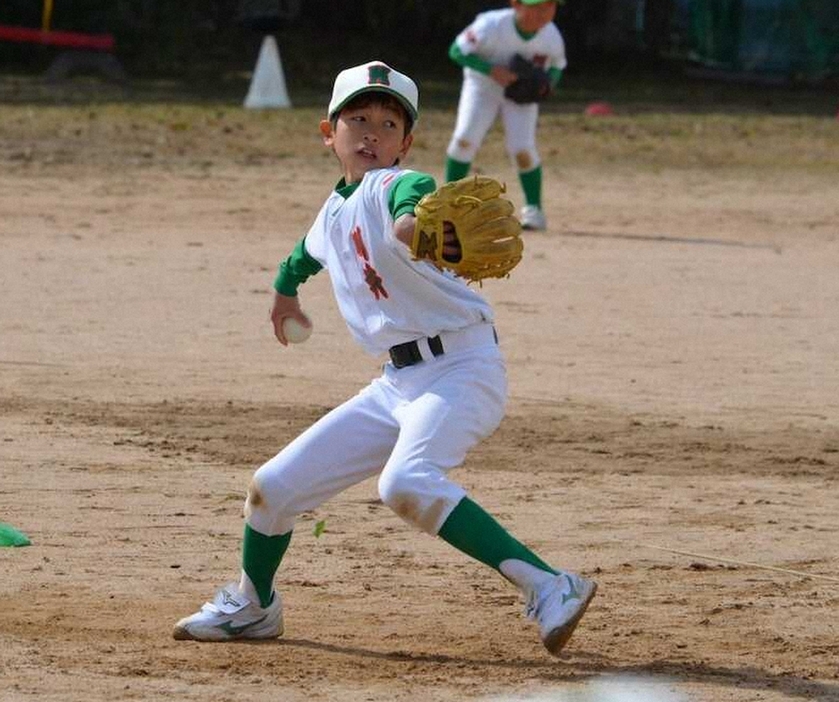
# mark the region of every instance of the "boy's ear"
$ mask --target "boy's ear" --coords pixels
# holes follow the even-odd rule
[[[405,158],[407,154],[411,147],[413,140],[413,133],[409,133],[403,140],[402,147],[400,151],[400,160]]]
[[[330,146],[332,142],[334,135],[333,131],[332,124],[329,120],[325,119],[319,123],[319,129],[323,138],[325,145]]]

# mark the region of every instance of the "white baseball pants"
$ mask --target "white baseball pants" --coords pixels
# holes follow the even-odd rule
[[[403,519],[430,534],[436,534],[466,491],[448,478],[448,472],[462,463],[468,451],[497,428],[504,414],[507,386],[505,365],[490,325],[482,325],[479,344],[434,357],[429,353],[426,361],[399,370],[386,363],[383,374],[357,395],[325,415],[255,472],[245,507],[246,520],[252,529],[269,536],[290,532],[299,513],[313,509],[349,487],[377,474],[380,499]]]
[[[541,164],[536,145],[536,133],[538,117],[538,103],[518,104],[504,98],[502,87],[489,78],[484,77],[466,76],[461,89],[455,128],[447,150],[448,157],[464,163],[472,163],[490,128],[500,114],[504,130],[506,152],[521,170],[529,170]]]

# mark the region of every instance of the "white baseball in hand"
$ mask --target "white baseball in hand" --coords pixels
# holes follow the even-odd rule
[[[292,317],[286,317],[282,323],[282,328],[283,334],[289,343],[301,343],[307,340],[310,336],[312,332],[312,326],[307,327],[303,325],[296,319]]]

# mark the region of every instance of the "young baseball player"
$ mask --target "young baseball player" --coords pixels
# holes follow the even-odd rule
[[[256,471],[246,496],[241,575],[194,614],[176,623],[174,638],[213,641],[278,637],[283,631],[282,602],[273,584],[299,515],[371,476],[377,476],[380,499],[405,521],[491,567],[520,589],[527,603],[526,614],[538,624],[544,645],[554,654],[564,646],[596,591],[594,581],[550,566],[510,534],[450,479],[450,472],[462,463],[469,449],[499,426],[506,405],[506,373],[488,302],[464,280],[412,255],[415,221],[414,209],[422,196],[436,189],[432,177],[400,167],[412,144],[412,129],[417,116],[418,90],[412,79],[376,60],[342,71],[336,78],[326,118],[320,124],[322,139],[338,159],[342,176],[307,233],[279,267],[271,318],[278,342],[288,344],[284,323],[289,318],[309,326],[298,299],[298,289],[308,277],[327,269],[339,308],[354,339],[371,355],[389,355],[381,376],[348,401],[325,415]],[[457,254],[457,232],[448,231],[445,249]]]
[[[523,229],[544,230],[547,225],[542,205],[542,166],[536,143],[536,136],[539,107],[538,101],[521,104],[505,97],[505,89],[519,78],[510,68],[513,57],[518,54],[548,73],[550,89],[557,87],[566,64],[564,41],[554,21],[557,5],[556,0],[511,0],[510,7],[481,13],[456,37],[449,50],[450,58],[463,68],[463,82],[459,101],[455,128],[448,147],[445,175],[447,181],[457,180],[466,176],[488,131],[500,114],[504,129],[506,150],[517,169],[525,200],[521,215]]]

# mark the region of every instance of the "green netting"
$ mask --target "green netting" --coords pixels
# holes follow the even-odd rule
[[[839,0],[691,0],[690,11],[692,58],[706,66],[733,71],[774,74],[817,79],[839,72]]]

